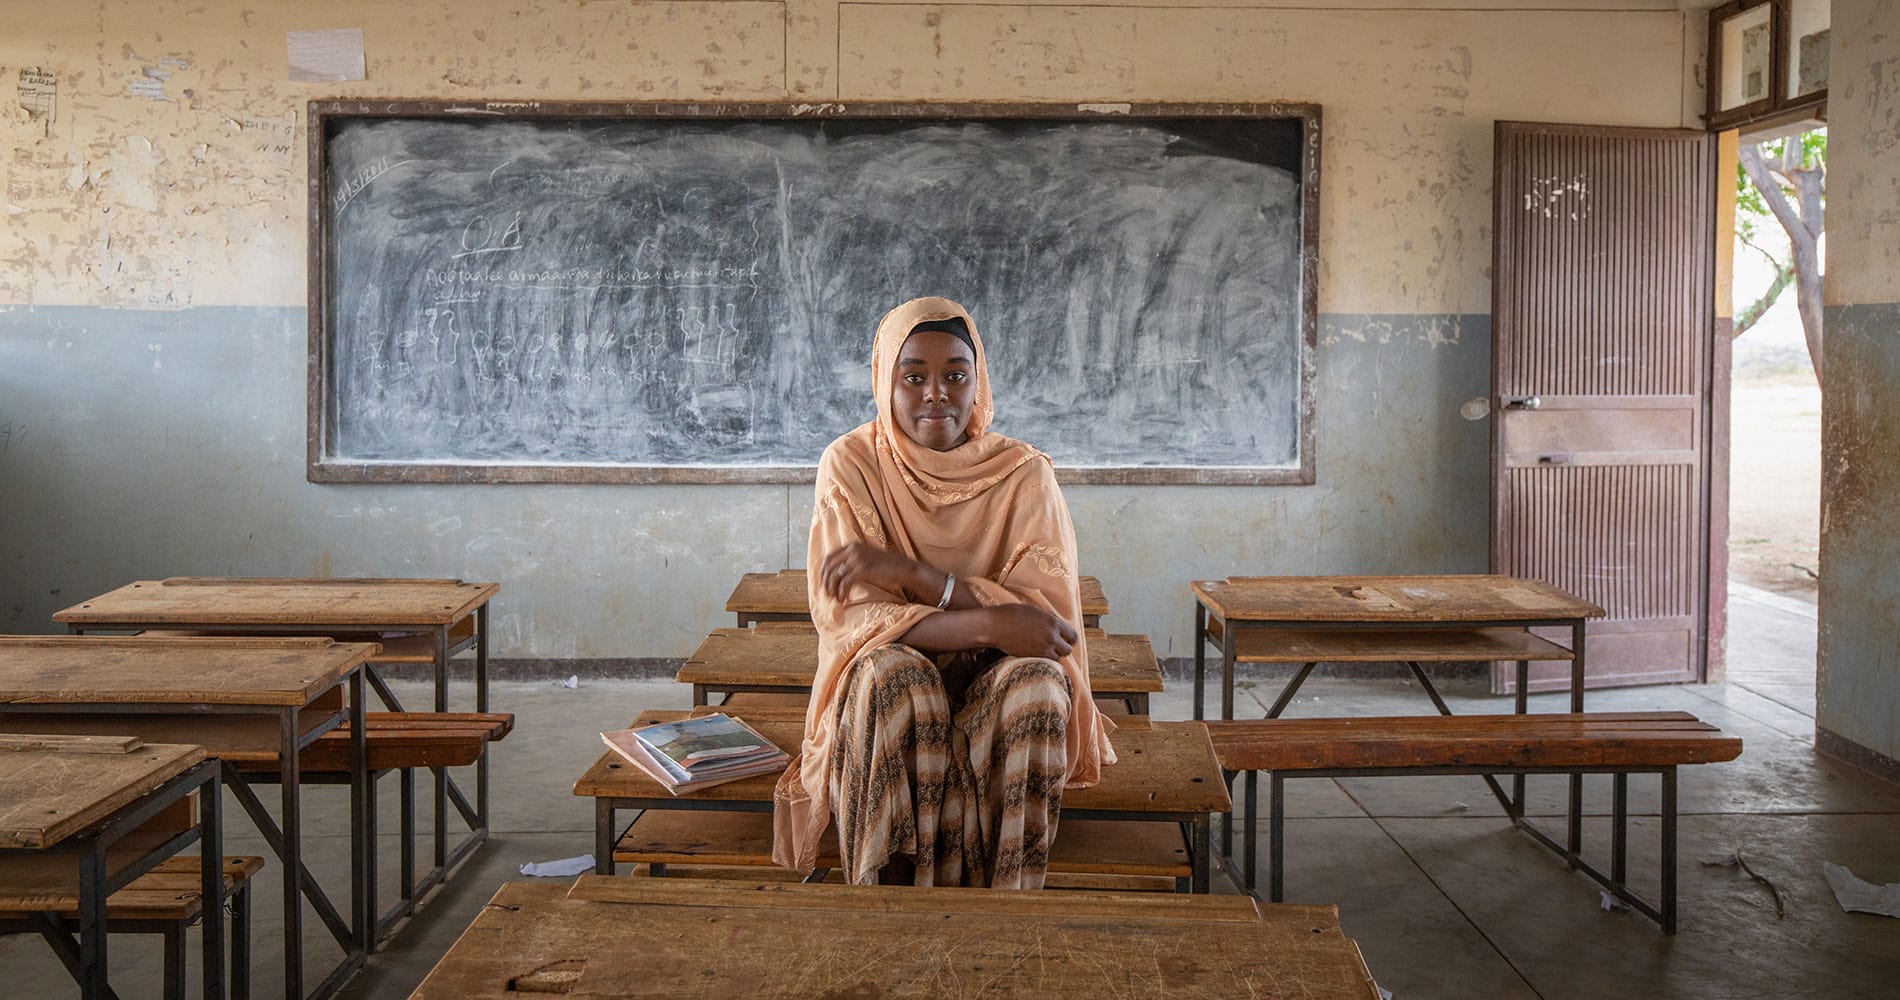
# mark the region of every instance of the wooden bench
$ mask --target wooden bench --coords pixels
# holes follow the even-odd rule
[[[729,705],[734,694],[769,694],[792,693],[808,695],[817,666],[818,636],[809,622],[770,622],[747,628],[722,628],[714,630],[682,665],[675,679],[692,686],[694,706],[707,705],[711,694],[724,694]],[[1113,635],[1090,628],[1087,633],[1091,688],[1098,697],[1122,701],[1134,715],[1147,715],[1150,695],[1163,689],[1159,664],[1147,635]]]
[[[417,832],[414,772],[420,769],[440,769],[472,765],[485,758],[487,744],[501,740],[511,733],[515,717],[508,713],[365,712],[366,769],[372,785],[391,772],[399,774],[399,874],[400,898],[390,909],[376,916],[376,938],[385,937],[399,921],[415,912],[419,900],[446,878],[467,850],[449,853],[447,865],[438,865],[419,879],[416,873],[415,842]],[[347,721],[314,740],[299,754],[300,779],[312,784],[348,784],[350,777],[350,729]],[[257,780],[270,781],[275,755],[239,764],[246,772],[259,771]],[[452,794],[449,799],[471,829],[478,828],[479,816],[464,798]],[[365,820],[373,844],[377,823],[373,790]],[[374,880],[374,855],[372,850],[370,876]],[[480,842],[470,839],[463,844],[470,848]]]
[[[1178,823],[1066,819],[1059,823],[1047,866],[1051,888],[1117,888],[1136,891],[1189,891],[1193,874],[1188,845]],[[693,875],[704,877],[708,866],[740,869],[739,877],[759,879],[761,870],[778,871],[771,860],[772,817],[765,813],[647,810],[637,817],[615,845],[614,859],[653,876],[665,877],[672,866],[692,866]],[[834,828],[828,831],[820,850],[818,868],[828,870],[840,868]]]
[[[176,856],[165,860],[107,898],[106,921],[113,934],[161,934],[164,942],[163,976],[165,1000],[181,1000],[186,994],[186,929],[204,916],[200,859],[192,856]],[[50,913],[71,929],[77,928],[80,908],[75,885],[61,885],[72,873],[39,866],[30,871],[16,871],[10,866],[0,866],[0,935],[38,932],[34,913]],[[228,983],[233,1000],[249,997],[249,882],[265,865],[261,856],[224,857],[221,871],[222,893],[213,914],[228,906],[230,914]]]
[[[1194,722],[1155,722],[1143,717],[1124,718],[1112,738],[1120,762],[1103,770],[1102,780],[1093,787],[1064,791],[1060,827],[1076,820],[1129,820],[1177,824],[1185,833],[1191,871],[1187,888],[1200,894],[1210,890],[1210,814],[1229,812],[1233,806],[1204,726]],[[770,813],[778,773],[755,776],[676,796],[617,755],[608,750],[574,783],[574,795],[595,799],[595,857],[599,874],[613,874],[619,834],[617,812],[623,809]],[[769,740],[795,754],[803,739],[803,709],[733,709]],[[634,721],[634,726],[676,720],[689,713],[649,710]],[[706,714],[724,709],[701,707],[693,713]]]
[[[737,626],[744,627],[762,622],[783,621],[810,621],[806,572],[803,568],[792,568],[773,573],[750,573],[743,576],[726,602],[726,610],[735,614]],[[1100,618],[1108,613],[1108,603],[1099,580],[1091,576],[1079,576],[1080,601],[1084,627],[1095,628],[1100,626]]]
[[[1521,802],[1506,805],[1512,823],[1662,926],[1663,934],[1675,933],[1677,906],[1677,766],[1732,760],[1741,754],[1742,742],[1683,712],[1619,713],[1238,720],[1206,723],[1224,773],[1245,772],[1245,871],[1238,880],[1251,891],[1255,864],[1258,772],[1269,772],[1269,831],[1270,901],[1284,899],[1284,781],[1291,777],[1399,776],[1429,774],[1563,774],[1606,773],[1613,776],[1611,865],[1608,873],[1581,858],[1576,842],[1566,848],[1527,819]],[[1627,886],[1627,777],[1634,773],[1657,773],[1661,789],[1661,886],[1659,906],[1640,898]]]

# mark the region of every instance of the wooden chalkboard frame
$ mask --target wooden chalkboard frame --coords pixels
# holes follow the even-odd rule
[[[1064,484],[1219,485],[1311,485],[1316,481],[1314,447],[1321,116],[1320,105],[1309,103],[764,103],[391,100],[321,100],[308,102],[308,290],[307,480],[316,483],[432,483],[743,484],[807,483],[815,479],[815,466],[553,465],[454,463],[370,463],[345,461],[328,454],[327,402],[331,381],[333,317],[329,307],[330,295],[327,144],[330,121],[345,118],[556,118],[764,120],[887,118],[937,119],[1160,120],[1179,118],[1293,119],[1301,124],[1301,330],[1298,365],[1299,465],[1280,467],[1112,466],[1056,469]]]

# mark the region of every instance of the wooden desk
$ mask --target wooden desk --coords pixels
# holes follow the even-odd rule
[[[137,736],[199,733],[212,756],[220,756],[220,775],[279,857],[284,870],[285,996],[302,998],[302,898],[307,898],[346,954],[312,995],[332,994],[363,964],[374,906],[374,880],[369,878],[374,828],[363,749],[363,666],[378,649],[373,643],[339,643],[326,638],[197,638],[0,636],[0,729]],[[347,719],[351,722],[352,920],[346,923],[302,862],[299,750]],[[274,752],[279,767],[282,823],[274,822],[236,762]],[[260,730],[277,734],[274,750]],[[348,682],[347,709],[339,691]],[[222,858],[207,867],[215,874]]]
[[[199,745],[145,744],[133,737],[16,735],[0,737],[0,895],[17,898],[77,897],[79,933],[76,945],[55,911],[34,914],[35,928],[60,954],[88,1000],[110,996],[107,955],[107,899],[194,841],[200,845],[203,899],[222,899],[222,852],[218,769]],[[210,911],[202,921],[204,997],[219,1000],[224,996],[224,933],[221,915]],[[182,832],[143,830],[150,820],[184,801],[199,792],[198,822]]]
[[[809,622],[764,622],[752,627],[716,628],[683,664],[675,679],[693,686],[693,705],[707,705],[710,693],[809,693],[817,669],[818,638]],[[1146,635],[1111,635],[1090,628],[1087,632],[1091,689],[1096,696],[1124,701],[1132,714],[1147,715],[1151,693],[1162,690],[1162,677],[1150,641]]]
[[[1379,994],[1354,943],[1340,932],[1335,906],[1258,906],[1248,897],[1149,896],[1107,892],[1026,892],[886,886],[871,887],[583,876],[573,884],[506,883],[412,995],[419,1000],[511,999],[536,989],[591,996],[756,997],[1014,995],[1083,1000],[1125,996],[1300,997],[1309,1000],[1376,1000]]]
[[[449,712],[449,662],[464,651],[473,650],[476,712],[488,713],[488,605],[500,585],[448,579],[303,579],[179,577],[156,581],[137,581],[58,612],[53,617],[75,633],[106,631],[189,630],[220,634],[319,635],[343,641],[376,642],[384,647],[373,662],[432,663],[435,677],[434,712]],[[418,881],[406,875],[395,917],[403,915],[456,865],[487,838],[490,774],[486,748],[477,762],[475,801],[472,805],[444,768],[434,769],[433,868]],[[405,709],[372,665],[366,677],[390,712]],[[470,833],[452,848],[448,842],[448,820],[451,803],[469,827]],[[413,801],[405,796],[405,811]]]
[[[1571,712],[1582,711],[1585,620],[1606,614],[1601,608],[1535,581],[1502,576],[1445,575],[1437,576],[1392,576],[1232,577],[1219,581],[1195,581],[1190,585],[1195,598],[1195,718],[1203,718],[1206,645],[1211,640],[1222,653],[1222,719],[1233,718],[1234,665],[1243,648],[1276,641],[1263,634],[1300,631],[1308,638],[1331,629],[1357,632],[1357,653],[1331,652],[1315,658],[1409,660],[1428,644],[1431,631],[1516,629],[1550,626],[1571,629]],[[1559,658],[1556,654],[1500,647],[1479,649],[1474,641],[1474,655],[1485,660],[1501,654],[1517,660]]]
[[[1586,619],[1604,616],[1604,609],[1537,581],[1496,575],[1397,576],[1234,577],[1190,584],[1195,598],[1194,652],[1195,656],[1194,718],[1203,718],[1206,646],[1211,640],[1221,652],[1221,719],[1233,719],[1235,663],[1240,659],[1304,663],[1268,714],[1277,716],[1316,663],[1325,660],[1407,662],[1441,714],[1451,714],[1420,666],[1421,661],[1450,662],[1504,658],[1517,662],[1516,711],[1526,712],[1531,660],[1569,660],[1570,712],[1583,712]],[[1571,776],[1568,831],[1572,858],[1581,848],[1582,778]],[[1507,810],[1521,809],[1524,798],[1524,776],[1515,775],[1510,795],[1488,774],[1486,784]],[[1528,633],[1532,627],[1568,628],[1571,642],[1567,651]]]
[[[810,621],[806,573],[805,569],[794,568],[772,573],[750,573],[743,576],[726,602],[726,610],[735,613],[738,626],[743,628],[762,621]],[[1099,580],[1091,576],[1080,576],[1078,580],[1084,628],[1100,627],[1100,618],[1108,613],[1108,604]]]
[[[1063,818],[1176,822],[1182,826],[1192,853],[1192,893],[1207,893],[1210,888],[1210,815],[1231,810],[1231,800],[1205,725],[1197,722],[1154,722],[1144,717],[1125,717],[1112,737],[1119,763],[1103,768],[1102,781],[1091,787],[1064,791],[1061,808]],[[613,852],[619,833],[616,814],[620,809],[713,809],[770,812],[779,772],[740,779],[676,796],[611,750],[604,752],[576,783],[573,794],[596,799],[596,872],[614,874]],[[763,736],[796,757],[803,735],[803,710],[768,708],[757,710],[735,709],[730,713],[746,720]],[[681,719],[690,713],[650,710],[635,719],[634,726]],[[717,708],[700,708],[689,714],[717,712]]]

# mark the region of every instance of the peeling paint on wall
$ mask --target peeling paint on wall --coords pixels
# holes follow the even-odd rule
[[[1291,488],[1072,488],[1085,566],[1109,582],[1116,630],[1150,632],[1165,655],[1185,655],[1185,578],[1239,572],[1472,571],[1484,569],[1485,425],[1459,419],[1458,405],[1486,391],[1491,120],[1501,118],[1679,125],[1686,34],[1677,11],[1410,10],[1152,6],[839,4],[828,0],[504,4],[496,1],[223,6],[195,0],[105,0],[0,19],[0,80],[35,66],[58,78],[57,116],[36,120],[15,101],[0,101],[0,333],[10,380],[0,408],[0,505],[26,523],[6,572],[73,592],[106,590],[148,565],[177,573],[448,575],[503,580],[495,621],[501,656],[680,656],[715,622],[732,579],[801,558],[811,498],[801,487],[323,487],[303,481],[304,102],[313,98],[452,97],[483,113],[517,102],[572,100],[794,100],[813,110],[865,101],[1000,100],[1117,107],[1120,101],[1314,101],[1326,114],[1321,247],[1319,486]],[[332,85],[287,82],[283,35],[314,17],[363,26],[369,79]],[[137,491],[170,513],[164,537],[133,529],[124,501]],[[107,526],[76,556],[49,526],[76,518]],[[43,627],[51,597],[3,610],[15,631]],[[58,427],[20,416],[24,406],[60,414]],[[232,486],[206,495],[199,477],[209,469]]]

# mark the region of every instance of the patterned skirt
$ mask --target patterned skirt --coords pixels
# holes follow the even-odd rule
[[[839,723],[828,774],[845,879],[852,884],[876,884],[879,870],[898,854],[915,863],[915,884],[1030,889],[1042,888],[1067,770],[1065,732],[1070,710],[1070,685],[1059,664],[1046,659],[1010,658],[975,664],[965,653],[946,657],[943,665],[909,646],[893,643],[864,653],[849,668],[838,705]]]

